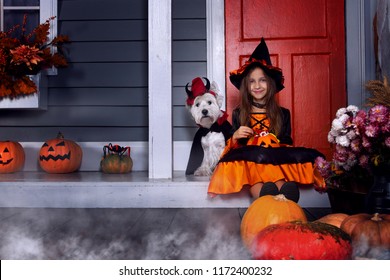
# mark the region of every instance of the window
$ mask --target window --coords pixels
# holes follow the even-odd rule
[[[25,13],[27,16],[26,32],[30,32],[40,23],[44,22],[51,17],[56,17],[51,23],[50,35],[50,39],[54,38],[57,34],[57,0],[0,0],[0,27],[1,31],[7,31],[13,26],[17,24],[22,24]],[[47,74],[52,75],[56,75],[58,70],[53,68],[48,71]]]

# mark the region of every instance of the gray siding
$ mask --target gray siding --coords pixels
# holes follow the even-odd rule
[[[0,133],[2,139],[13,139],[19,141],[35,141],[39,142],[52,137],[60,130],[69,138],[79,141],[148,141],[148,67],[147,0],[58,0],[59,33],[69,35],[72,42],[65,48],[70,61],[69,67],[58,70],[58,76],[49,76],[48,105],[47,110],[0,110]],[[190,116],[184,105],[185,97],[184,85],[196,76],[206,76],[206,12],[205,0],[173,0],[172,5],[173,22],[172,26],[173,38],[173,103],[174,141],[191,141],[196,129]]]
[[[173,60],[173,127],[173,138],[177,141],[192,141],[194,135],[197,129],[188,111],[185,106],[186,94],[184,88],[187,83],[197,76],[206,76],[206,62],[207,58],[206,45],[206,0],[173,0],[172,14]]]

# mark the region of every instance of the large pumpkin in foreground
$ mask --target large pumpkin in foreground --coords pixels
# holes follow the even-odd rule
[[[16,172],[22,169],[24,165],[25,161],[25,153],[23,148],[21,144],[17,142],[11,141],[0,141],[0,173],[11,173]]]
[[[256,234],[269,225],[274,224],[291,221],[299,221],[306,222],[307,220],[306,216],[302,208],[296,203],[287,199],[284,195],[280,194],[275,196],[268,195],[260,197],[257,199],[250,205],[245,213],[241,222],[241,237],[246,247],[250,249],[252,241]]]
[[[77,143],[72,140],[65,139],[63,135],[59,133],[56,138],[48,140],[43,144],[39,152],[39,164],[41,168],[45,171],[49,173],[70,173],[75,171],[79,169],[81,165],[83,153],[81,147]]]
[[[305,223],[299,222],[287,222],[285,223],[270,225],[258,233],[255,238],[252,245],[251,250],[254,259],[273,260],[343,260],[352,258],[352,247],[349,235],[344,232],[336,226],[318,222],[309,222]]]

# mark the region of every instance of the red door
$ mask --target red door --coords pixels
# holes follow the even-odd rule
[[[285,78],[285,89],[278,94],[280,104],[291,110],[294,145],[316,148],[330,158],[330,146],[327,140],[327,134],[337,109],[346,105],[345,75],[344,1],[340,0],[247,0],[225,0],[226,43],[227,111],[231,112],[237,104],[238,98],[238,92],[230,82],[228,78],[229,71],[236,69],[249,57],[260,41],[261,37],[265,38],[274,65],[282,68]]]

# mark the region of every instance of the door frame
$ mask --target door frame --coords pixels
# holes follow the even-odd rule
[[[345,4],[346,38],[346,62],[347,96],[348,104],[355,105],[362,108],[367,97],[367,92],[365,89],[364,84],[369,80],[376,79],[375,75],[375,62],[374,39],[373,20],[376,12],[377,0],[346,0]]]

